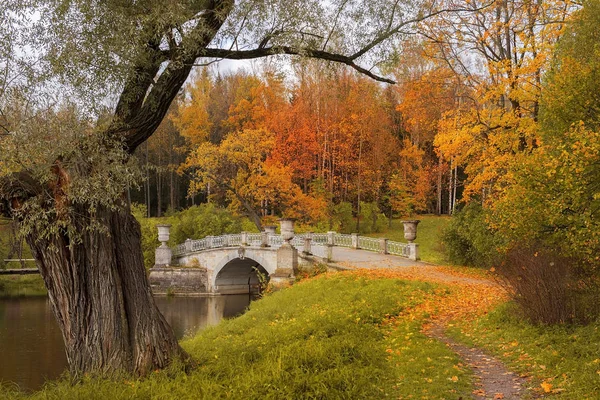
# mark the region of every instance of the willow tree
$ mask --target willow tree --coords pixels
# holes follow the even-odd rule
[[[129,211],[123,193],[136,180],[131,155],[156,130],[193,68],[223,59],[251,59],[276,55],[311,57],[341,63],[378,81],[391,82],[372,68],[397,51],[397,38],[413,32],[420,20],[444,11],[421,4],[420,0],[332,1],[189,0],[185,1],[140,0],[136,2],[80,0],[4,0],[0,6],[0,135],[0,195],[3,213],[21,221],[24,235],[31,248],[47,288],[52,308],[63,335],[71,373],[121,371],[143,374],[185,357],[167,323],[156,308],[145,273],[140,243],[140,227]]]

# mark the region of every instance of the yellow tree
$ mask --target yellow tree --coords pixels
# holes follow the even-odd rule
[[[442,18],[427,25],[428,34],[448,63],[463,80],[468,90],[460,94],[457,109],[447,113],[439,125],[440,132],[436,138],[435,143],[440,153],[454,165],[463,166],[468,176],[465,186],[465,197],[480,196],[484,199],[493,197],[496,187],[504,185],[500,180],[508,171],[518,153],[527,152],[538,146],[540,140],[537,126],[543,73],[547,68],[552,49],[562,32],[563,27],[573,8],[568,0],[545,0],[536,2],[526,1],[498,1],[486,6],[478,1],[466,1],[463,7],[471,8],[474,12]],[[469,60],[460,54],[467,49],[475,50]]]

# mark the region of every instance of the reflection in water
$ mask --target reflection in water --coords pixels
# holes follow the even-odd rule
[[[45,380],[58,378],[67,366],[61,333],[55,321],[47,298],[0,299],[0,381],[5,383],[12,382],[18,384],[23,390],[37,390],[42,386]],[[155,299],[159,308],[173,329],[177,338],[194,333],[201,328],[218,323],[223,318],[234,317],[244,312],[250,301],[249,295],[229,295],[209,297],[159,297]]]

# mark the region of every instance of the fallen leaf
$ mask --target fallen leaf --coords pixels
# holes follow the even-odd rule
[[[552,387],[553,385],[547,382],[542,382],[540,385],[546,394],[552,391]]]

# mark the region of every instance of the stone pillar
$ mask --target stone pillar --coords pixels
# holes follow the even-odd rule
[[[265,231],[261,232],[261,247],[269,247],[269,233]]]
[[[335,245],[335,236],[336,232],[332,231],[328,231],[330,232],[327,232],[327,244],[332,246]]]
[[[327,244],[326,247],[326,260],[327,262],[331,262],[333,258],[333,245]]]
[[[170,266],[172,258],[172,250],[168,247],[167,243],[169,239],[170,235],[170,229],[171,225],[157,225],[158,231],[158,240],[162,243],[155,251],[155,266]]]
[[[206,247],[209,249],[213,247],[213,238],[215,237],[211,235],[206,237]]]
[[[357,233],[351,233],[352,248],[355,249],[359,249],[359,234]]]
[[[388,254],[388,239],[384,238],[380,238],[380,246],[379,253],[384,254]]]
[[[294,276],[298,271],[298,250],[290,243],[294,236],[294,219],[281,218],[280,220],[280,226],[281,236],[284,242],[277,250],[277,269],[271,276],[271,282],[276,286],[286,284],[294,280]]]
[[[223,247],[229,247],[230,245],[230,234],[227,234],[223,235]]]
[[[304,237],[304,243],[303,254],[307,255],[311,255],[311,247],[312,235],[308,236],[308,235]]]
[[[242,231],[241,234],[241,245],[243,246],[247,246],[248,244],[248,233],[244,231]]]
[[[294,274],[298,272],[298,253],[297,249],[287,242],[284,242],[277,250],[277,269],[270,276],[269,282],[273,287],[278,288],[284,287],[289,285],[296,279]]]
[[[408,243],[407,245],[409,250],[409,254],[408,258],[412,260],[416,261],[420,260],[419,255],[418,248],[418,244],[414,243]]]
[[[188,238],[187,240],[186,238],[185,245],[186,253],[191,253],[192,251],[192,240]]]

